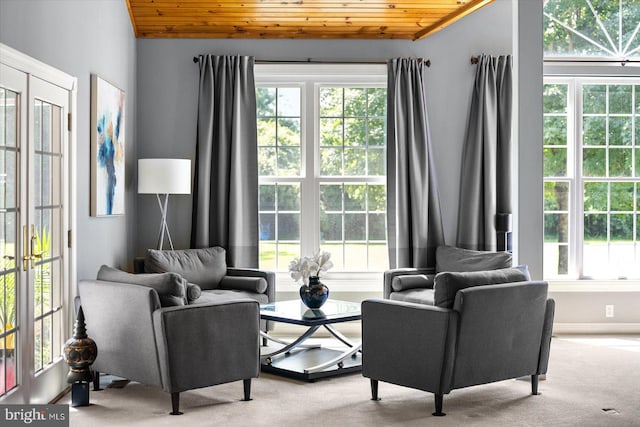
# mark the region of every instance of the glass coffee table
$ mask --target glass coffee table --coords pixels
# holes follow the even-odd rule
[[[329,299],[320,309],[309,309],[299,300],[292,300],[260,305],[260,315],[261,319],[309,327],[298,338],[292,341],[281,340],[261,331],[262,336],[268,340],[283,346],[278,349],[261,355],[261,367],[262,371],[310,381],[321,378],[361,371],[361,343],[353,343],[331,325],[338,323],[361,320],[360,303],[356,303]],[[305,344],[306,340],[322,327],[346,346],[345,350],[324,347],[320,344]]]

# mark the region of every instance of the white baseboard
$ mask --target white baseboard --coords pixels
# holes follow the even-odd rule
[[[640,333],[640,323],[554,323],[553,330],[553,334],[636,334]]]

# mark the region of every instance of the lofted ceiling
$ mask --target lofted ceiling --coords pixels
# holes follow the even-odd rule
[[[436,32],[495,0],[280,0],[126,0],[135,34],[139,38],[243,38],[266,39],[290,38],[341,39],[399,39],[418,40]]]

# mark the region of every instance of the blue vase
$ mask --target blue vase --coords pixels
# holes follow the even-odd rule
[[[302,285],[300,288],[300,296],[303,302],[308,308],[315,309],[319,308],[327,301],[329,294],[329,288],[319,281],[319,276],[310,276],[308,285]]]

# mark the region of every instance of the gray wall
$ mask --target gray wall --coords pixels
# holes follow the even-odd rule
[[[507,54],[512,52],[512,13],[511,0],[499,0],[422,41],[288,40],[164,40],[138,39],[138,138],[137,153],[139,158],[152,157],[177,157],[194,159],[196,126],[198,67],[191,61],[194,56],[205,53],[252,55],[259,60],[332,60],[336,61],[379,60],[402,56],[429,57],[432,63],[429,73],[428,88],[429,110],[434,152],[438,160],[438,173],[447,244],[455,243],[461,153],[474,71],[469,58],[480,53]],[[155,245],[159,220],[159,211],[155,197],[148,195],[138,195],[138,231],[137,254],[143,254],[145,249]],[[188,247],[191,223],[191,196],[171,196],[169,211],[169,226],[176,247]]]
[[[0,0],[0,42],[78,78],[77,99],[77,117],[73,120],[77,127],[77,229],[74,233],[77,253],[78,278],[94,278],[101,263],[126,268],[134,253],[133,243],[135,239],[136,211],[136,201],[132,171],[136,154],[136,44],[125,2],[108,0]],[[126,91],[126,201],[126,216],[111,218],[95,218],[89,216],[90,204],[90,73],[95,73]]]

